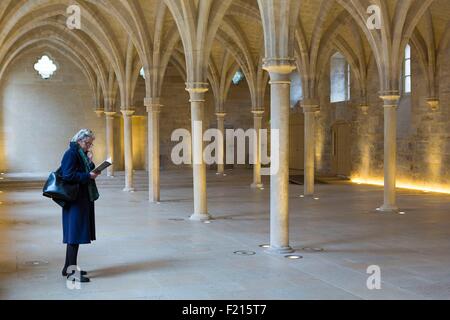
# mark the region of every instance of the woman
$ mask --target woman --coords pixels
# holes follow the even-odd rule
[[[62,275],[67,277],[75,273],[79,244],[87,244],[96,239],[95,234],[95,222],[94,203],[99,197],[95,181],[99,173],[90,172],[96,167],[92,161],[93,155],[91,150],[95,137],[92,131],[87,129],[82,129],[71,140],[69,149],[64,154],[61,164],[61,172],[63,180],[79,184],[79,192],[76,200],[63,207],[63,243],[67,244],[66,259],[64,267],[62,271]],[[86,282],[91,281],[86,276],[87,272],[81,271],[80,277],[75,277],[75,281]]]

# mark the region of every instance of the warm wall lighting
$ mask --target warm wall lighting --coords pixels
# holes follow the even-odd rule
[[[427,185],[418,183],[410,182],[406,182],[399,179],[396,183],[396,187],[398,188],[414,190],[428,192],[441,193],[450,194],[450,186],[442,185]],[[379,178],[366,178],[354,177],[350,180],[354,183],[361,184],[367,184],[371,185],[384,186],[384,180]]]

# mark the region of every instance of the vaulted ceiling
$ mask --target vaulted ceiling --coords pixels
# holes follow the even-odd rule
[[[160,97],[167,64],[173,64],[187,82],[207,67],[207,79],[216,99],[216,107],[220,109],[226,97],[233,75],[238,68],[242,69],[248,82],[254,108],[261,108],[262,100],[268,77],[261,67],[264,56],[264,33],[258,0],[1,0],[0,5],[0,80],[11,62],[25,51],[38,47],[50,47],[66,53],[86,75],[94,90],[98,107],[108,109],[113,108],[116,96],[120,97],[120,106],[131,106],[140,68],[144,67],[146,75],[146,93],[149,98]],[[317,95],[317,84],[331,54],[338,49],[350,64],[361,90],[362,100],[366,93],[368,65],[372,62],[376,63],[379,74],[386,73],[385,69],[398,70],[399,60],[396,56],[406,41],[410,41],[418,52],[429,83],[430,95],[436,95],[438,67],[450,39],[450,0],[298,0],[300,6],[295,33],[295,55],[297,67],[302,77],[305,96],[312,98]],[[364,29],[363,24],[369,15],[365,10],[371,3],[381,7],[383,19],[389,22],[389,32],[371,33]],[[72,30],[67,27],[67,7],[76,4],[81,10],[81,30]],[[388,89],[395,80],[384,74],[382,84]],[[384,50],[386,46],[399,47],[386,54]],[[206,52],[199,53],[203,45],[207,47]],[[192,64],[201,64],[198,70]]]

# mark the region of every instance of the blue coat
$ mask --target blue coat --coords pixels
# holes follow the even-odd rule
[[[79,192],[76,200],[68,203],[63,207],[62,219],[63,229],[63,243],[72,244],[84,244],[91,243],[92,240],[96,240],[95,231],[95,217],[94,202],[89,200],[89,194],[87,185],[90,178],[90,173],[86,173],[82,159],[78,151],[78,144],[71,142],[69,148],[65,153],[61,162],[61,168],[62,178],[66,181],[75,183],[79,183]],[[92,163],[90,163],[91,170],[96,166]]]

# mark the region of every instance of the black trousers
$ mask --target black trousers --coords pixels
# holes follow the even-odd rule
[[[64,264],[63,274],[67,273],[67,270],[69,266],[77,266],[77,258],[79,246],[79,244],[67,244],[66,255],[65,266]]]

